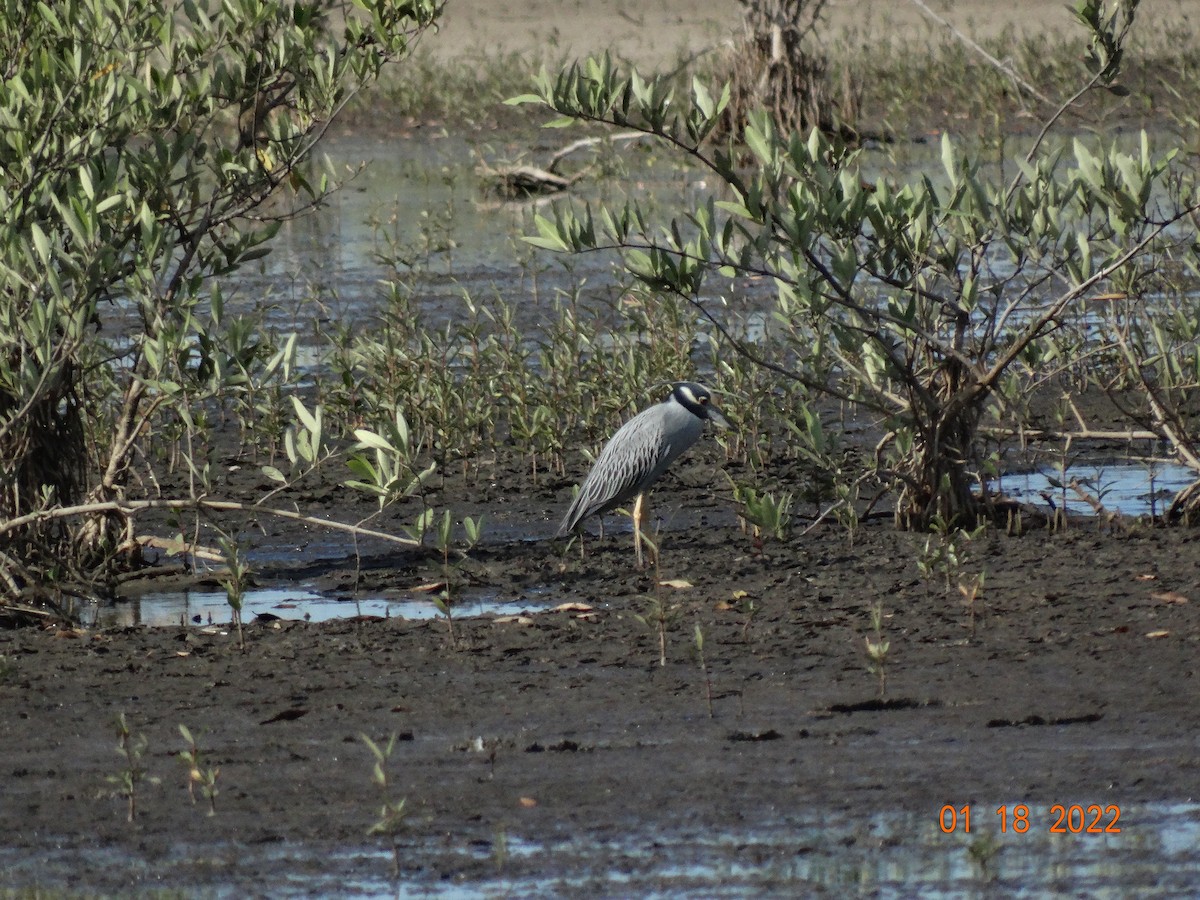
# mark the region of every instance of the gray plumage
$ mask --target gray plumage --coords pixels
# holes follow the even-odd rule
[[[622,426],[605,445],[561,523],[556,536],[561,537],[577,529],[581,522],[590,516],[611,511],[648,490],[677,457],[693,445],[702,433],[705,420],[710,420],[722,428],[729,427],[725,417],[712,403],[709,391],[701,385],[689,382],[677,383],[666,400],[640,412]]]

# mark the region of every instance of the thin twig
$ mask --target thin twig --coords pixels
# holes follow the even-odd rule
[[[582,138],[556,151],[550,159],[546,169],[551,173],[557,174],[558,164],[566,157],[580,150],[607,143],[628,142],[653,136],[643,131],[630,131],[613,135]]]
[[[813,522],[800,533],[800,537],[806,536],[833,512],[849,503],[844,499],[839,499],[832,504],[821,513],[817,517]]]
[[[1008,77],[1023,90],[1047,106],[1052,106],[1053,102],[1020,76],[1011,64],[994,57],[979,44],[946,19],[933,11],[923,0],[911,0],[924,14],[950,31],[954,37],[982,57],[990,64]]]
[[[286,509],[259,506],[239,502],[195,498],[197,499],[104,501],[41,510],[8,520],[0,524],[0,536],[10,533],[26,526],[48,521],[108,512],[129,515],[142,511],[154,509],[180,510],[189,509],[264,514],[359,536],[378,539],[405,546],[420,547],[422,542],[411,539],[346,523],[306,515]]]
[[[1057,441],[1074,440],[1131,441],[1143,440],[1158,441],[1163,436],[1151,430],[1094,430],[1082,425],[1078,431],[1042,429],[1033,429],[1018,427],[1004,427],[980,426],[979,433],[986,436],[998,438],[1009,438],[1019,435],[1028,440],[1052,440]]]

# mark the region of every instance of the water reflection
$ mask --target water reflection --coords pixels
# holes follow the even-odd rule
[[[390,597],[370,597],[356,598],[323,594],[307,588],[267,588],[248,590],[243,599],[242,620],[247,623],[261,614],[281,619],[319,622],[362,616],[424,620],[442,615],[430,597],[424,594],[400,594]],[[224,626],[232,622],[232,612],[224,590],[176,590],[152,592],[97,608],[89,622],[97,627],[143,625],[155,627],[174,626]],[[495,597],[475,596],[461,599],[452,606],[452,613],[459,616],[498,615],[516,615],[545,609],[550,601],[525,598],[502,601]]]
[[[1154,460],[1139,462],[1122,461],[1107,465],[1093,463],[1068,465],[1064,467],[1046,467],[1030,472],[1004,475],[998,485],[992,482],[991,489],[1001,489],[1007,496],[1039,506],[1053,505],[1057,509],[1067,508],[1068,513],[1088,516],[1096,514],[1094,506],[1068,486],[1074,479],[1084,493],[1100,503],[1107,512],[1132,517],[1164,514],[1176,493],[1196,480],[1198,475],[1184,465]]]
[[[1028,832],[999,831],[998,821],[982,822],[992,810],[980,809],[971,833],[942,833],[935,810],[880,812],[864,817],[842,810],[809,809],[794,818],[738,828],[664,828],[653,820],[622,830],[619,836],[588,834],[557,838],[480,828],[452,839],[411,828],[399,839],[405,874],[397,881],[390,879],[391,849],[320,844],[176,846],[168,859],[142,860],[112,848],[56,848],[51,841],[41,853],[0,850],[9,886],[76,884],[79,871],[130,872],[164,890],[201,890],[208,896],[235,896],[260,887],[267,872],[273,897],[340,896],[356,898],[502,896],[533,898],[571,896],[845,896],[956,898],[966,896],[1082,896],[1101,898],[1196,896],[1200,888],[1200,803],[1122,804],[1121,831],[1115,834],[1049,833],[1056,816],[1047,805],[1030,804]]]

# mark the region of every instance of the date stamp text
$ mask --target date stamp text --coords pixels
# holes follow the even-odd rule
[[[1121,813],[1120,806],[1113,804],[1105,805],[1055,804],[1044,810],[1032,811],[1026,804],[1000,805],[994,811],[994,822],[998,822],[1002,833],[1012,832],[1021,834],[1034,830],[1065,834],[1116,834],[1121,832],[1119,825]],[[971,833],[973,809],[970,805],[954,806],[947,803],[939,812],[939,826],[943,833]]]

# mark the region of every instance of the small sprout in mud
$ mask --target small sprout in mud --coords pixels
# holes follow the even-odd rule
[[[974,639],[976,624],[976,603],[983,588],[986,578],[985,571],[972,576],[965,576],[959,579],[958,588],[968,612],[968,626],[970,638]]]
[[[966,848],[968,856],[979,872],[980,880],[985,881],[993,881],[998,875],[992,865],[1003,849],[1001,842],[991,833],[985,833],[971,841]]]
[[[407,420],[401,408],[395,407],[392,417],[385,420],[378,431],[363,428],[355,429],[354,434],[358,441],[347,462],[347,467],[356,478],[345,482],[346,486],[375,497],[381,510],[397,500],[417,494],[437,469],[436,462],[419,469],[417,459],[421,448],[414,440]],[[373,451],[374,461],[369,455]]]
[[[436,549],[442,554],[444,589],[434,597],[434,605],[446,618],[452,645],[458,647],[458,642],[452,612],[452,589],[453,577],[457,569],[466,558],[468,552],[476,546],[480,539],[483,522],[482,515],[476,519],[464,516],[463,525],[466,541],[464,547],[456,551],[453,539],[453,517],[451,511],[446,509],[435,533]],[[457,552],[456,562],[451,562],[451,554]]]
[[[927,537],[921,554],[917,561],[918,569],[923,579],[928,583],[938,576],[944,578],[946,590],[950,590],[950,585],[968,558],[968,546],[986,532],[987,524],[982,524],[971,531],[950,526],[941,517],[935,516],[930,526],[935,533]]]
[[[656,578],[656,592],[647,598],[646,614],[634,614],[634,618],[649,628],[657,631],[659,647],[659,666],[666,666],[667,629],[680,613],[680,605],[667,602],[664,597],[661,584]]]
[[[333,451],[328,447],[324,435],[323,421],[324,415],[322,407],[318,405],[311,411],[293,394],[291,399],[296,419],[294,423],[287,426],[284,432],[284,449],[290,468],[287,475],[278,468],[269,464],[261,466],[261,470],[266,477],[280,485],[267,496],[274,494],[319,468],[322,463],[333,455]],[[291,345],[290,353],[294,356],[295,335],[288,341]],[[280,410],[274,410],[277,416]]]
[[[453,517],[451,511],[446,509],[436,531],[436,549],[442,554],[444,566],[450,566],[450,556],[454,550]],[[465,534],[465,545],[461,550],[461,555],[465,556],[479,542],[483,520],[482,516],[477,519],[465,516],[462,523]]]
[[[736,609],[745,616],[742,629],[742,637],[744,641],[748,640],[749,630],[756,615],[761,609],[761,605],[747,592],[743,590],[736,590],[733,595],[736,605]]]
[[[451,595],[448,581],[445,587],[433,597],[434,607],[446,618],[451,645],[455,648],[459,647],[453,616]]]
[[[453,544],[453,517],[450,510],[446,508],[436,534],[436,547],[442,555],[444,565],[449,567],[449,559]]]
[[[859,532],[862,521],[858,509],[858,501],[861,490],[861,483],[862,477],[849,484],[839,480],[834,485],[837,502],[833,510],[835,518],[846,532],[848,547],[853,549],[856,537]]]
[[[12,676],[17,669],[11,658],[5,655],[0,655],[0,685]]]
[[[939,572],[947,569],[946,550],[942,541],[934,536],[928,536],[925,541],[921,554],[917,561],[918,570],[922,578],[928,585]]]
[[[707,667],[704,652],[704,633],[698,620],[694,629],[694,638],[699,664],[705,680],[706,701],[709,719],[714,718],[713,703],[712,681]]]
[[[203,797],[208,801],[209,807],[207,816],[216,816],[215,799],[219,792],[217,781],[220,774],[220,768],[206,768],[202,766],[198,745],[190,730],[185,725],[179,724],[179,731],[187,745],[186,749],[178,753],[177,757],[187,770],[187,787],[192,804],[196,803],[195,787],[199,785]]]
[[[1103,470],[1099,470],[1094,478],[1072,478],[1067,485],[1079,499],[1092,509],[1097,529],[1100,533],[1107,529],[1117,531],[1122,529],[1121,514],[1119,510],[1109,511],[1102,502],[1113,490],[1114,481],[1102,482]]]
[[[148,743],[143,734],[134,735],[130,730],[124,711],[118,714],[116,722],[117,743],[116,750],[124,761],[124,768],[116,775],[108,776],[107,780],[117,786],[119,795],[127,798],[127,821],[132,824],[136,819],[138,788],[141,782],[146,781],[152,784],[158,784],[159,778],[148,776],[142,764],[142,759]]]
[[[581,559],[586,558],[586,548],[582,536],[578,534],[573,534],[562,545],[562,551],[559,557],[558,566],[558,570],[559,574],[564,574],[568,570],[567,561],[567,557],[578,543]]]
[[[785,541],[789,535],[792,518],[793,494],[788,492],[778,497],[768,491],[760,493],[750,486],[731,481],[735,503],[741,504],[739,520],[742,531],[750,534],[756,552],[762,554],[766,539]]]
[[[1068,484],[1070,480],[1070,471],[1076,460],[1072,453],[1072,439],[1069,433],[1072,422],[1069,413],[1073,404],[1069,395],[1064,393],[1054,411],[1054,421],[1059,433],[1067,435],[1055,455],[1055,468],[1059,477],[1047,475],[1047,480],[1050,486],[1057,491],[1060,503],[1055,503],[1055,497],[1050,491],[1040,493],[1051,509],[1052,515],[1047,525],[1051,533],[1069,530],[1068,504]]]
[[[381,747],[365,733],[360,733],[360,738],[369,749],[375,761],[372,772],[372,780],[378,790],[380,803],[378,817],[368,830],[368,835],[383,835],[391,838],[393,855],[393,877],[398,877],[400,869],[400,851],[398,837],[406,815],[406,799],[393,800],[392,787],[386,768],[398,740],[398,733],[392,732],[386,745]]]
[[[882,603],[878,602],[871,607],[870,618],[874,639],[864,635],[864,641],[868,662],[868,671],[877,677],[878,691],[878,699],[882,701],[885,697],[886,687],[886,666],[891,643],[882,637],[883,610]]]
[[[237,629],[240,649],[245,652],[245,646],[242,619],[242,612],[245,589],[249,578],[250,569],[239,543],[234,539],[222,536],[218,541],[222,551],[229,575],[222,583],[227,595],[227,601],[232,611],[234,623]]]
[[[1160,461],[1154,454],[1152,449],[1152,456],[1145,460],[1146,472],[1149,486],[1148,495],[1150,505],[1149,512],[1150,522],[1154,524],[1160,521],[1158,509],[1159,495],[1159,489],[1156,483],[1160,469],[1159,465]]]
[[[427,507],[417,516],[412,525],[400,525],[403,531],[408,538],[418,544],[424,545],[426,536],[429,532],[436,512],[433,508]]]
[[[497,738],[485,738],[478,736],[468,745],[471,751],[477,753],[486,754],[489,768],[488,780],[494,779],[496,758],[500,745],[500,740]]]

